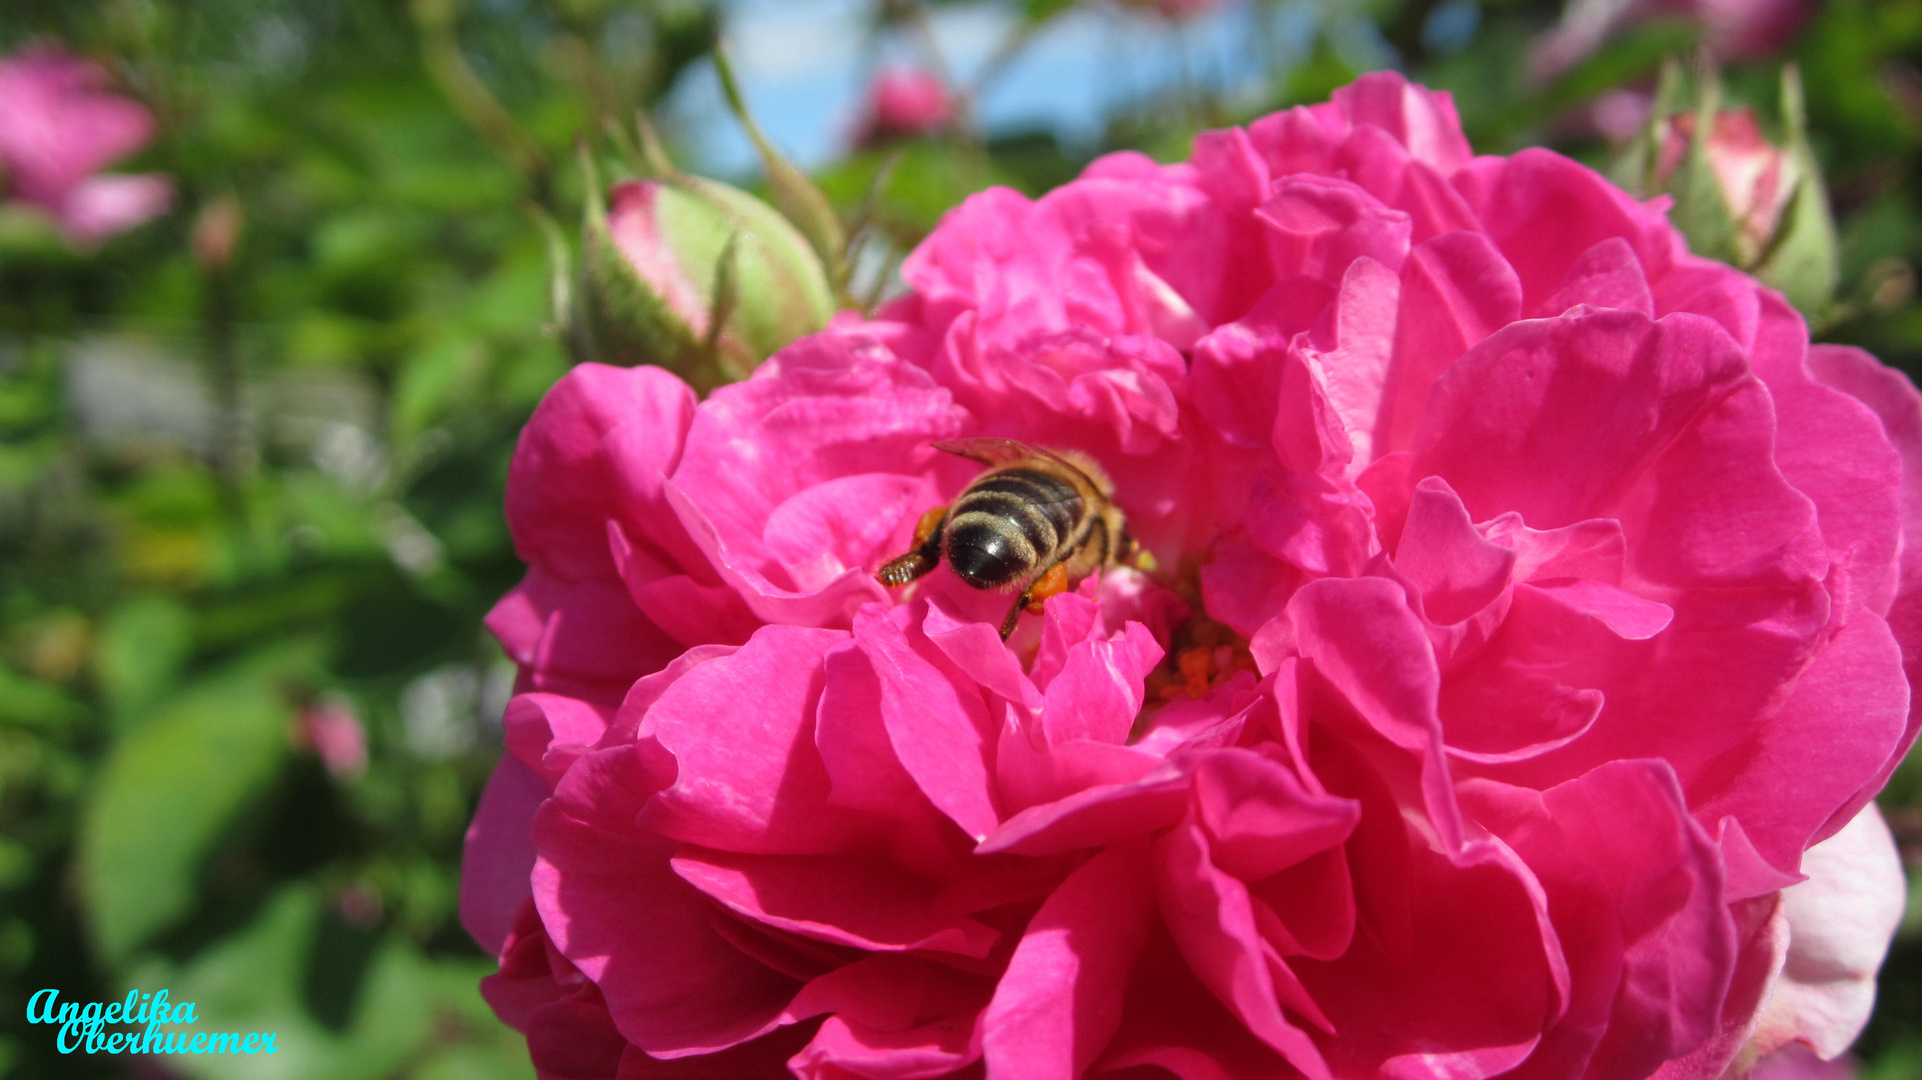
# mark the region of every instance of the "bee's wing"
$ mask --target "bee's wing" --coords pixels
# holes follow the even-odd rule
[[[1091,489],[1102,490],[1102,485],[1098,483],[1077,463],[1055,452],[1016,440],[1002,437],[974,437],[933,443],[936,449],[980,462],[991,467],[1000,467],[1038,458],[1045,459],[1069,470],[1087,482]]]
[[[1038,455],[1056,459],[1056,455],[1016,440],[998,437],[974,437],[933,443],[933,448],[952,454],[974,460],[989,466],[1001,466],[1013,464]]]

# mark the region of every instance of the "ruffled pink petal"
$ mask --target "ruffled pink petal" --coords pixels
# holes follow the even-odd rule
[[[1295,648],[1336,696],[1347,703],[1363,726],[1410,754],[1408,761],[1418,799],[1447,849],[1459,848],[1463,830],[1443,754],[1439,707],[1440,675],[1425,631],[1399,587],[1381,578],[1349,580],[1323,579],[1302,587],[1288,607]],[[1278,665],[1277,643],[1267,630],[1251,646],[1265,673]]]
[[[1900,500],[1903,537],[1888,616],[1889,626],[1902,650],[1904,672],[1912,687],[1922,683],[1922,543],[1908,542],[1922,535],[1922,395],[1906,375],[1885,366],[1858,348],[1818,345],[1809,349],[1808,363],[1815,378],[1858,399],[1874,412],[1902,461]],[[1879,790],[1915,741],[1922,724],[1922,699],[1912,693],[1908,726],[1893,755],[1864,785],[1865,790]],[[1873,596],[1864,602],[1877,603]]]
[[[1782,970],[1788,946],[1788,927],[1779,896],[1771,895],[1731,905],[1739,948],[1728,992],[1721,998],[1719,1019],[1709,1039],[1689,1053],[1666,1062],[1650,1080],[1721,1080],[1739,1061],[1760,1020],[1769,990]]]
[[[1075,871],[1040,907],[1014,952],[982,1020],[984,1054],[990,1074],[1009,1080],[1074,1080],[1100,1054],[1120,1026],[1126,977],[1143,949],[1151,927],[1153,903],[1145,844],[1133,843],[1108,848]]]
[[[909,529],[931,499],[913,485],[939,455],[929,444],[958,434],[961,417],[948,391],[934,385],[919,368],[896,361],[880,343],[864,335],[829,333],[798,341],[761,366],[754,379],[716,390],[688,430],[685,450],[664,491],[673,514],[728,585],[764,620],[809,625],[845,625],[856,607],[886,595],[869,574],[874,565],[892,554],[888,529]]]
[[[1354,181],[1387,205],[1410,215],[1412,240],[1417,244],[1452,231],[1478,229],[1479,223],[1466,203],[1433,166],[1411,157],[1406,147],[1381,127],[1366,125],[1356,128],[1339,147],[1336,156],[1336,173]]]
[[[1474,816],[1508,842],[1543,881],[1567,952],[1572,992],[1570,1010],[1516,1076],[1526,1078],[1568,1075],[1586,1059],[1590,1076],[1646,1075],[1668,1059],[1693,1051],[1713,1033],[1736,956],[1734,929],[1725,908],[1720,861],[1714,843],[1693,823],[1672,772],[1659,762],[1619,762],[1540,794],[1478,781],[1466,785],[1464,797]]]
[[[811,1042],[788,1065],[805,1080],[837,1080],[850,1075],[892,1080],[945,1076],[979,1059],[981,1054],[979,1015],[993,990],[991,981],[911,957],[883,954],[862,959],[811,981],[797,996],[787,1015],[801,1018],[821,1012],[832,1013]]]
[[[1412,226],[1407,213],[1386,207],[1360,187],[1346,181],[1305,174],[1282,178],[1256,215],[1267,227],[1269,259],[1278,282],[1302,277],[1332,285],[1340,281],[1350,265],[1360,258],[1369,258],[1398,274],[1408,253]]]
[[[1197,819],[1210,845],[1210,860],[1224,872],[1250,882],[1271,876],[1345,840],[1354,828],[1361,810],[1357,802],[1311,791],[1287,768],[1257,753],[1231,749],[1207,756],[1195,774],[1193,796]]]
[[[1344,113],[1349,124],[1356,128],[1372,124],[1396,138],[1417,159],[1446,175],[1464,166],[1472,155],[1450,94],[1413,84],[1397,73],[1389,71],[1368,74],[1334,93],[1331,101]]]
[[[1257,1037],[1312,1080],[1328,1080],[1333,1074],[1307,1031],[1283,1013],[1283,1004],[1292,1008],[1305,1022],[1328,1030],[1331,1026],[1289,967],[1261,937],[1246,883],[1212,865],[1204,833],[1192,815],[1184,824],[1164,834],[1156,843],[1156,885],[1163,916],[1187,964],[1215,996]]]
[[[1416,246],[1403,268],[1399,310],[1394,317],[1394,357],[1380,412],[1372,424],[1374,456],[1410,448],[1433,382],[1473,345],[1519,316],[1522,290],[1514,272],[1489,239],[1479,232],[1461,231],[1435,237]]]
[[[1645,272],[1634,248],[1623,238],[1616,236],[1602,240],[1579,257],[1569,271],[1559,291],[1542,303],[1534,314],[1538,317],[1559,317],[1580,305],[1596,310],[1623,310],[1636,311],[1652,318],[1656,315],[1654,301]]]
[[[1523,310],[1533,312],[1564,287],[1582,256],[1606,239],[1620,238],[1627,242],[1651,279],[1660,277],[1672,260],[1677,242],[1665,217],[1657,210],[1640,204],[1592,170],[1544,149],[1527,149],[1509,158],[1479,158],[1455,174],[1452,180],[1515,270],[1523,286]]]
[[[1083,641],[1070,649],[1059,674],[1047,683],[1041,715],[1041,731],[1048,742],[1056,745],[1079,739],[1116,744],[1125,742],[1144,701],[1144,677],[1160,662],[1165,653],[1141,623],[1130,623],[1125,631],[1106,640]]]
[[[598,741],[607,728],[612,712],[578,699],[547,693],[519,694],[509,701],[503,717],[507,749],[530,768],[536,770],[551,788],[582,753]]]
[[[882,719],[895,757],[929,800],[974,839],[986,838],[1001,820],[990,783],[996,732],[978,687],[929,639],[920,625],[928,609],[925,601],[889,610],[870,605],[856,614],[854,635],[880,682]]]
[[[1510,584],[1517,559],[1515,550],[1487,539],[1475,529],[1459,497],[1438,477],[1426,477],[1416,485],[1395,554],[1394,565],[1418,590],[1424,616],[1440,625],[1460,623],[1495,602]]]
[[[539,857],[533,872],[534,899],[556,948],[601,989],[617,1028],[629,1042],[657,1057],[703,1053],[742,1043],[770,1029],[800,984],[741,952],[717,929],[713,904],[674,873],[669,861],[677,845],[634,827],[637,813],[663,780],[648,766],[641,745],[597,750],[578,761],[537,817],[535,828]]]
[[[1793,874],[1802,853],[1834,827],[1853,819],[1872,794],[1860,788],[1861,777],[1872,775],[1895,750],[1907,729],[1910,688],[1902,673],[1900,650],[1884,622],[1869,611],[1859,611],[1802,674],[1785,704],[1745,742],[1725,752],[1690,783],[1690,802],[1704,821],[1735,815],[1758,854],[1779,870]]]
[[[607,539],[608,521],[618,521],[635,541],[671,539],[660,535],[666,516],[660,493],[662,478],[675,469],[695,413],[694,393],[672,374],[659,367],[618,368],[585,363],[570,370],[548,393],[522,433],[509,474],[506,513],[521,560],[574,580],[614,577]]]
[[[827,651],[847,640],[846,632],[772,626],[760,630],[737,653],[713,659],[686,672],[647,710],[638,730],[642,738],[655,740],[679,765],[673,784],[653,797],[641,813],[642,826],[665,837],[730,851],[772,853],[826,853],[844,849],[860,831],[860,816],[829,804],[829,777],[812,740],[814,713],[822,692],[822,658]]]
[[[1188,802],[1190,781],[1185,769],[1170,764],[1129,782],[1089,787],[1064,798],[1026,808],[1005,821],[975,849],[981,853],[1007,852],[1026,855],[1049,855],[1104,846],[1165,828],[1181,818]]]
[[[499,955],[518,916],[532,893],[529,877],[535,862],[533,823],[537,808],[551,793],[551,788],[536,771],[513,756],[503,756],[488,781],[464,838],[458,913],[463,927],[488,953]]]
[[[936,914],[931,907],[937,890],[903,874],[885,861],[857,856],[746,855],[687,848],[670,860],[676,874],[742,917],[814,939],[875,952],[924,950],[980,958],[986,956],[1000,935],[987,926],[962,916]]]

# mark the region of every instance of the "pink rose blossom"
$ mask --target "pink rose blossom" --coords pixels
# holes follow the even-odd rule
[[[954,122],[955,104],[952,93],[938,75],[921,68],[890,68],[878,73],[868,90],[859,142],[866,146],[894,139],[926,137],[939,134]]]
[[[46,209],[74,244],[91,245],[163,213],[172,200],[172,186],[166,178],[155,174],[133,176],[94,175],[109,164],[136,151],[152,137],[154,121],[144,105],[106,91],[106,73],[92,63],[70,56],[55,46],[31,46],[0,61],[0,169],[8,194]]]
[[[1809,345],[1801,317],[1748,276],[1690,254],[1663,215],[1553,152],[1474,157],[1448,97],[1379,73],[1318,104],[1201,137],[1182,165],[1116,154],[1038,201],[993,189],[958,206],[903,266],[909,294],[867,322],[849,314],[702,401],[665,371],[581,365],[552,390],[521,436],[506,511],[528,575],[488,620],[522,670],[501,760],[468,834],[461,915],[502,966],[482,990],[548,1077],[1075,1078],[1153,1069],[1188,1080],[1241,1078],[1715,1080],[1791,1043],[1832,1057],[1860,1026],[1903,889],[1870,801],[1915,737],[1909,678],[1922,659],[1922,394],[1859,349]],[[1001,641],[1008,595],[971,591],[946,567],[891,593],[872,574],[980,470],[930,444],[966,436],[1006,436],[1094,457],[1159,570],[1112,569],[1049,601]]]

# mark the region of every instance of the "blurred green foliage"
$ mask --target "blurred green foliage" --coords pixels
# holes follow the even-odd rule
[[[44,986],[87,1001],[165,985],[233,1028],[283,1031],[286,1077],[516,1077],[530,1074],[519,1038],[492,1019],[474,985],[491,967],[455,919],[460,838],[499,748],[498,716],[513,675],[479,619],[520,574],[500,512],[505,469],[519,426],[570,358],[554,322],[552,242],[577,246],[582,194],[573,146],[584,139],[615,176],[639,171],[629,120],[712,48],[722,13],[696,0],[103,0],[14,0],[0,9],[0,50],[49,36],[100,60],[159,117],[158,140],[130,166],[175,177],[177,211],[92,253],[71,252],[44,228],[0,212],[0,1071],[26,1078],[120,1074],[114,1058],[59,1058],[47,1031],[23,1024],[26,996]],[[1650,89],[1662,59],[1693,47],[1696,31],[1675,21],[1634,27],[1543,87],[1527,82],[1526,48],[1560,13],[1553,0],[1325,0],[1311,40],[1274,43],[1271,77],[1231,91],[1188,81],[1116,113],[1099,146],[1066,147],[1049,132],[995,130],[850,152],[813,176],[850,234],[851,299],[879,296],[900,256],[964,195],[997,182],[1037,193],[1068,179],[1097,150],[1127,147],[1176,158],[1195,131],[1322,97],[1371,65],[1398,61],[1416,77],[1453,92],[1479,151],[1546,143],[1600,166],[1609,154],[1588,107],[1619,88]],[[1812,142],[1826,173],[1842,238],[1842,286],[1816,321],[1822,339],[1858,343],[1911,372],[1922,371],[1922,311],[1913,296],[1922,249],[1922,0],[1830,0],[1784,57],[1727,69],[1727,96],[1775,116],[1781,59],[1802,67]],[[1884,975],[1883,1005],[1860,1047],[1870,1080],[1922,1075],[1922,906],[1915,906]],[[1912,760],[1882,800],[1913,861],[1922,850],[1922,772]],[[365,767],[317,755],[312,717],[346,708],[365,726]],[[194,222],[230,199],[242,221],[231,264],[195,261]],[[1007,54],[1073,2],[1027,0]],[[177,1067],[196,1077],[249,1076],[246,1066],[202,1056]],[[909,37],[919,6],[894,0],[874,16]]]

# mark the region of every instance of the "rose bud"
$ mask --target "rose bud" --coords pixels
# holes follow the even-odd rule
[[[823,328],[834,307],[826,274],[805,238],[773,208],[738,189],[707,179],[678,175],[667,181],[623,181],[610,188],[606,206],[589,205],[586,232],[586,305],[602,359],[629,365],[649,362],[671,369],[701,390],[745,378],[761,360],[792,340]]]
[[[1674,201],[1670,217],[1687,238],[1692,251],[1730,262],[1785,293],[1800,310],[1813,315],[1826,305],[1834,290],[1838,270],[1835,231],[1820,173],[1806,141],[1799,82],[1792,69],[1785,71],[1782,93],[1785,139],[1778,145],[1764,136],[1752,109],[1719,109],[1719,89],[1710,78],[1696,90],[1694,102],[1685,101],[1679,74],[1672,67],[1665,76],[1646,129],[1617,157],[1615,175],[1646,196],[1666,192]]]
[[[298,713],[293,738],[298,747],[311,750],[318,756],[330,775],[340,780],[353,780],[365,772],[368,758],[365,731],[352,706],[343,700],[329,698],[303,706]]]
[[[173,198],[171,182],[159,175],[94,175],[107,165],[140,149],[153,135],[153,117],[143,105],[105,90],[107,75],[95,64],[70,56],[55,45],[30,46],[0,61],[0,189],[6,196],[38,207],[50,215],[70,244],[87,248],[163,213]]]
[[[1798,164],[1790,153],[1770,143],[1762,134],[1751,109],[1717,111],[1702,146],[1700,160],[1711,173],[1734,228],[1735,262],[1753,264],[1772,238],[1800,178]],[[1658,161],[1657,181],[1659,187],[1668,187],[1697,144],[1695,116],[1682,114],[1669,118]]]
[[[195,260],[204,270],[214,271],[224,270],[231,262],[238,244],[244,220],[244,212],[238,199],[230,193],[219,197],[207,204],[196,217],[191,232],[191,247]]]
[[[868,146],[896,139],[922,138],[940,134],[952,124],[955,116],[954,101],[945,83],[931,72],[917,68],[885,70],[877,76],[870,87],[858,144]]]

